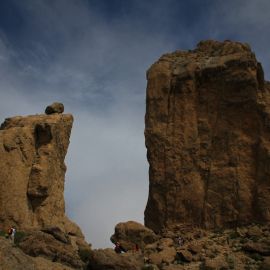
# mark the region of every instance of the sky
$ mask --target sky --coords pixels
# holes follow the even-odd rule
[[[194,49],[200,40],[211,39],[223,41],[227,39],[249,43],[264,68],[266,79],[269,78],[270,66],[269,46],[270,42],[270,0],[263,0],[115,0],[0,0],[0,123],[7,117],[44,113],[45,107],[55,101],[62,102],[65,106],[65,112],[74,114],[74,123],[68,153],[66,159],[67,168],[65,188],[66,214],[80,226],[87,240],[96,248],[113,247],[110,238],[117,223],[132,220],[143,223],[148,194],[148,166],[144,138],[144,124],[146,85],[146,71],[162,54],[178,50]]]

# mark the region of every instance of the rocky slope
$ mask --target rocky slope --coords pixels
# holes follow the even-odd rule
[[[199,43],[196,49],[191,51],[179,51],[164,55],[147,71],[147,104],[145,120],[145,137],[149,164],[150,186],[148,203],[145,212],[145,224],[157,232],[179,223],[186,223],[206,228],[233,227],[248,224],[252,222],[265,223],[270,222],[270,184],[269,180],[270,154],[270,92],[269,84],[265,82],[262,68],[248,45],[236,42],[203,41]]]
[[[0,128],[0,231],[5,232],[10,226],[14,226],[21,235],[19,246],[25,253],[35,257],[42,256],[54,261],[63,263],[80,270],[84,264],[79,255],[82,250],[86,251],[90,250],[89,245],[84,241],[84,237],[79,227],[65,216],[64,187],[64,180],[66,169],[64,161],[67,152],[73,120],[72,115],[60,113],[63,112],[63,104],[58,109],[59,102],[46,109],[48,115],[35,115],[24,117],[20,116],[6,119]]]
[[[113,242],[119,241],[122,246],[126,249],[127,253],[117,254],[111,249],[101,250],[93,250],[88,267],[89,270],[104,270],[108,269],[117,270],[124,270],[128,269],[141,270],[228,270],[232,269],[241,270],[270,270],[270,226],[254,224],[242,227],[237,227],[233,229],[207,230],[183,224],[174,226],[161,232],[157,235],[149,229],[138,223],[129,221],[130,222],[120,223],[115,227],[115,233],[112,237]],[[135,244],[139,244],[139,250],[134,249]]]

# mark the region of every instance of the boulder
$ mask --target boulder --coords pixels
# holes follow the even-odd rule
[[[57,113],[55,114],[60,114],[64,112],[64,106],[63,104],[58,102],[55,102],[50,105],[46,107],[45,112],[48,115],[53,114]]]
[[[166,247],[168,248],[164,248],[160,253],[159,251],[159,255],[161,258],[163,263],[168,264],[173,263],[175,259],[176,255],[176,251],[174,247]]]
[[[173,239],[169,238],[161,238],[158,242],[158,248],[160,251],[166,249],[166,248],[174,246],[174,243]]]
[[[202,247],[200,243],[196,241],[191,242],[188,246],[188,249],[191,253],[196,254],[200,253],[202,249]]]
[[[64,243],[69,243],[70,241],[70,240],[67,234],[64,233],[61,229],[57,227],[48,226],[46,227],[41,229],[41,231],[52,235],[54,236],[54,238]]]
[[[177,256],[181,261],[186,262],[191,262],[193,258],[192,253],[185,249],[181,250],[178,250],[177,252]]]
[[[136,244],[138,245],[140,249],[144,249],[145,246],[152,243],[156,242],[158,240],[158,236],[150,229],[137,222],[133,221],[127,221],[129,222],[120,223],[116,225],[114,235],[111,236],[111,240],[113,243],[120,242],[120,243],[125,250],[133,250]]]
[[[270,256],[270,244],[258,242],[259,243],[248,241],[250,242],[248,242],[242,246],[242,249],[247,252],[253,253],[257,253],[264,256]]]
[[[157,253],[151,253],[149,256],[150,262],[156,265],[161,265],[161,263],[169,264],[174,262],[176,255],[176,251],[174,247],[168,247],[166,248],[165,248],[161,251]]]
[[[120,254],[114,253],[116,252],[112,249],[101,249],[97,250],[93,250],[91,256],[88,267],[87,269],[92,270],[102,270],[106,269],[115,270],[140,270],[143,266],[143,260],[142,256],[130,253]]]
[[[51,260],[51,261],[56,262],[70,266],[77,269],[81,269],[84,265],[80,258],[78,253],[71,244],[67,244],[54,238],[54,236],[50,234],[38,231],[30,233],[26,236],[20,241],[19,246],[23,251],[25,253],[33,257],[41,256]]]
[[[150,262],[154,264],[155,265],[161,265],[162,261],[162,259],[159,253],[151,253],[149,256]]]
[[[247,232],[247,236],[252,237],[262,237],[263,233],[260,227],[259,229],[259,226],[252,226],[250,227],[249,227]]]
[[[209,270],[229,270],[229,266],[226,260],[223,256],[219,256],[217,257],[212,259],[210,258],[206,258],[204,264],[204,268],[202,269]]]

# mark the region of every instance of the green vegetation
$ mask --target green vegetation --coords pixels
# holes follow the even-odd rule
[[[238,232],[234,231],[232,232],[231,232],[229,236],[231,240],[232,239],[235,239],[239,237],[240,236]]]
[[[26,235],[26,233],[21,231],[17,231],[15,235],[15,237],[14,241],[15,245],[18,245],[21,241]],[[3,231],[0,231],[0,237],[3,237],[8,238],[8,236],[7,232]]]
[[[27,234],[25,232],[21,231],[17,231],[15,235],[15,237],[14,241],[15,245],[18,245]]]
[[[235,260],[233,256],[229,255],[227,256],[227,260],[229,267],[229,269],[235,269]]]
[[[0,236],[2,237],[6,237],[6,232],[2,231],[0,231]]]

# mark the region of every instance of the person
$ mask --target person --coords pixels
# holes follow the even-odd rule
[[[14,244],[15,237],[16,231],[15,227],[10,227],[8,231],[9,239],[10,239],[12,244]]]
[[[139,252],[139,245],[137,244],[135,244],[134,249],[135,252]]]
[[[117,253],[127,252],[126,251],[121,245],[120,242],[116,242],[115,245],[114,251]]]
[[[120,243],[118,242],[116,242],[115,247],[114,249],[116,253],[120,254],[122,252]]]
[[[178,238],[178,245],[181,246],[184,244],[184,240],[180,235]]]

